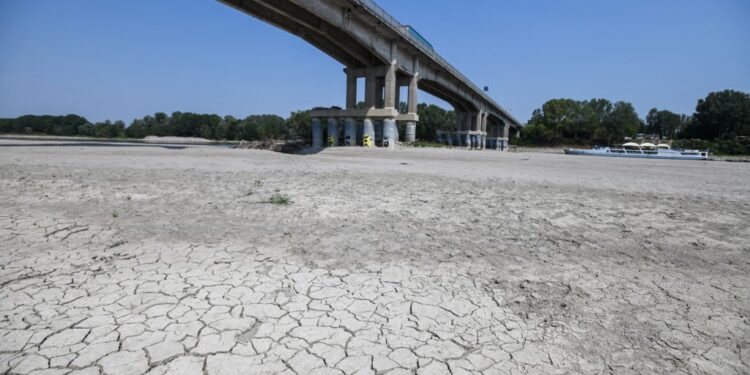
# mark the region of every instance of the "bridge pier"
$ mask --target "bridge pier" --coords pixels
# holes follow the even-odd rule
[[[312,147],[317,148],[322,148],[324,139],[323,133],[323,129],[320,118],[311,118],[312,134]]]
[[[509,134],[510,127],[508,124],[504,124],[503,128],[502,139],[501,151],[506,151],[508,150],[508,146]]]
[[[479,123],[477,127],[479,132],[477,136],[478,145],[477,143],[477,149],[484,150],[485,143],[485,132],[487,129],[487,113],[483,109],[479,115]]]
[[[383,136],[383,123],[382,119],[377,121],[373,121],[374,126],[375,138],[375,145],[380,146],[382,146]]]
[[[344,141],[343,146],[356,146],[357,132],[356,123],[353,118],[344,118]]]
[[[500,145],[498,139],[499,127],[497,124],[493,124],[490,129],[491,129],[490,134],[490,145],[489,147],[494,150],[498,150]]]
[[[418,59],[415,63],[417,70],[409,79],[407,103],[407,113],[417,115],[418,99],[418,82],[419,78],[418,65]],[[412,143],[416,141],[416,127],[417,125],[416,121],[410,121],[406,123],[405,142],[408,143]]]
[[[382,146],[388,148],[395,148],[398,137],[398,131],[395,118],[383,119],[383,141]]]
[[[456,122],[454,126],[454,132],[450,133],[452,146],[455,145],[455,147],[460,147],[462,143],[461,140],[461,133],[462,129],[465,119],[465,112],[460,111],[458,107],[454,107]]]
[[[339,142],[338,118],[327,118],[327,147],[333,147],[338,146]]]
[[[399,71],[395,60],[390,64],[383,66],[348,68],[344,70],[346,74],[346,108],[317,108],[309,112],[312,118],[327,118],[329,125],[329,136],[334,135],[333,142],[321,142],[333,146],[354,146],[360,144],[369,147],[377,145],[392,148],[396,146],[399,141],[399,135],[398,126],[405,126],[405,132],[404,142],[410,142],[416,141],[416,128],[419,118],[417,114],[417,92],[419,76],[417,71],[411,75],[407,75]],[[357,108],[357,80],[360,76],[365,78],[365,108]],[[408,84],[407,113],[399,113],[399,87]],[[342,122],[343,138],[336,137],[331,122]]]
[[[471,129],[471,149],[475,150],[479,149],[479,135],[481,131],[481,127],[483,114],[481,110],[472,115],[472,121],[470,131]]]
[[[415,142],[416,138],[416,122],[406,122],[405,137],[404,141],[407,143],[411,143]]]
[[[404,142],[411,143],[416,141],[417,112],[417,90],[420,74],[406,75],[398,70],[398,65],[395,60],[391,64],[372,67],[346,68],[346,109],[316,109],[311,111],[313,138],[313,147],[330,146],[355,146],[360,144],[366,147],[379,146],[393,149],[399,143],[399,126],[404,126]],[[456,116],[455,132],[441,132],[438,140],[450,146],[479,150],[490,148],[506,149],[508,126],[504,127],[504,137],[500,137],[498,126],[488,124],[490,113],[485,107],[479,107],[476,112],[465,111],[463,106],[455,106]],[[357,80],[363,76],[365,80],[365,108],[357,108]],[[399,88],[408,85],[408,93],[406,113],[399,113]],[[328,125],[327,139],[323,138],[322,118],[326,118]],[[490,131],[499,133],[488,138],[488,125]]]
[[[346,89],[346,109],[352,109],[356,108],[357,83],[357,77],[354,71],[348,69],[345,71],[347,76]]]

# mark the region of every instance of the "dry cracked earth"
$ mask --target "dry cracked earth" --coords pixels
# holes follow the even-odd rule
[[[32,147],[6,141],[0,158],[0,372],[12,374],[552,374],[740,374],[750,372],[750,248],[750,208],[747,185],[750,167],[738,164],[593,160],[541,154],[491,154],[449,150],[374,152],[331,150],[317,155],[297,156],[258,151],[190,147],[182,150],[141,147]],[[291,198],[288,205],[269,204],[269,197],[280,194]],[[654,183],[664,177],[678,180],[655,189]],[[622,184],[637,175],[641,184]]]

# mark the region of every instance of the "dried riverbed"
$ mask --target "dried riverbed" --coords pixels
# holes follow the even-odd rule
[[[338,374],[452,374],[645,373],[738,374],[750,372],[750,163],[618,159],[536,153],[420,149],[390,151],[341,148],[303,156],[260,151],[190,146],[185,148],[53,146],[5,140],[0,147],[0,374],[234,374],[257,373]],[[289,198],[288,204],[269,204],[273,196]]]

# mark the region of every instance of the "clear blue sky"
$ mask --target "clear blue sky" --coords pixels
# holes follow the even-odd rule
[[[305,42],[213,0],[0,0],[0,117],[13,117],[24,114],[81,114],[93,121],[122,119],[129,123],[134,118],[158,111],[190,111],[243,117],[250,114],[271,113],[287,116],[292,110],[344,104],[345,77],[341,65]],[[633,102],[642,118],[651,106],[691,115],[698,99],[713,91],[731,88],[750,93],[750,1],[746,0],[534,0],[516,1],[382,0],[378,2],[401,22],[415,26],[449,62],[480,86],[489,86],[491,95],[521,121],[527,121],[532,111],[548,99],[559,97],[582,99],[597,97]],[[421,99],[448,107],[445,103],[422,93]]]

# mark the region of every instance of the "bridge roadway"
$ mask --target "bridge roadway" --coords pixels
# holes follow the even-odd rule
[[[411,27],[401,24],[371,0],[218,0],[224,3],[304,39],[345,66],[346,79],[346,108],[317,108],[311,112],[314,147],[346,145],[356,145],[393,147],[399,139],[398,123],[405,125],[405,142],[413,142],[416,136],[417,112],[417,88],[451,103],[456,114],[455,130],[438,132],[438,139],[453,146],[480,149],[488,148],[506,151],[509,137],[518,134],[522,125],[503,108],[438,54],[429,42]],[[364,77],[364,109],[357,106],[357,80]],[[402,86],[408,86],[407,108],[400,109],[399,91]]]

